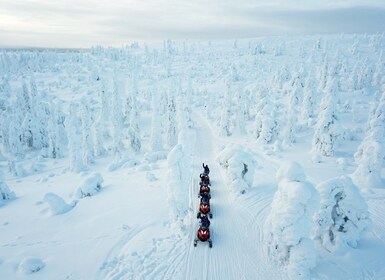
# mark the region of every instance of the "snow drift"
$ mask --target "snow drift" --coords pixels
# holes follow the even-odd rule
[[[49,204],[50,208],[51,215],[58,215],[63,214],[69,211],[76,205],[76,201],[75,201],[71,204],[67,204],[64,200],[64,199],[57,195],[53,193],[47,193],[44,197],[44,201]]]
[[[95,195],[96,194],[101,191],[102,187],[103,179],[102,175],[99,173],[94,173],[94,174],[88,177],[77,190],[76,194],[78,198],[82,198]]]
[[[7,201],[17,198],[14,192],[10,190],[8,186],[5,182],[3,178],[1,171],[0,174],[0,206],[4,205]]]
[[[20,263],[18,267],[18,271],[22,274],[30,274],[35,273],[43,269],[45,266],[44,262],[41,259],[33,257],[25,257]]]

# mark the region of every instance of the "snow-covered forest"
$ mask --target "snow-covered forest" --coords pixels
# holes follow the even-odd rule
[[[133,44],[117,48],[96,46],[90,49],[38,49],[0,50],[0,279],[42,279],[385,279],[385,174],[383,169],[385,157],[385,35],[341,35],[284,36],[222,41],[165,41],[159,44]],[[201,242],[195,249],[193,243],[198,225],[197,221],[199,178],[203,162],[210,166],[213,249]]]

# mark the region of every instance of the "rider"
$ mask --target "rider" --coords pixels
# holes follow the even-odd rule
[[[203,228],[209,228],[210,224],[210,221],[207,215],[206,214],[202,214],[200,217],[200,226]]]
[[[209,204],[210,202],[211,197],[210,193],[206,192],[204,192],[200,194],[201,196],[201,203]]]
[[[203,174],[208,175],[210,172],[209,168],[207,164],[205,165],[203,162],[202,165],[204,169],[204,170]]]
[[[203,174],[200,174],[201,181],[200,184],[203,185],[211,185],[210,182],[209,176],[205,174],[201,173]]]

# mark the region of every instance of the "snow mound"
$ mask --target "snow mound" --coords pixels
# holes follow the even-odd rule
[[[147,172],[146,175],[146,179],[150,182],[158,180],[158,179],[153,173],[149,172]]]
[[[301,166],[297,163],[285,163],[277,172],[277,178],[280,179],[277,191],[274,196],[270,212],[264,224],[264,237],[270,258],[280,264],[285,265],[290,277],[294,279],[305,279],[309,277],[310,270],[316,266],[316,252],[313,242],[310,237],[311,235],[314,213],[318,210],[319,202],[319,194],[311,183],[307,181]]]
[[[217,160],[226,170],[232,191],[237,194],[244,193],[247,188],[252,186],[254,178],[254,172],[257,167],[257,163],[254,158],[250,151],[243,146],[235,144],[228,145],[218,156]]]
[[[8,186],[3,179],[2,173],[0,171],[0,207],[2,206],[8,201],[16,198],[16,196],[14,192],[10,190]]]
[[[44,262],[41,259],[37,258],[29,257],[25,257],[20,263],[18,267],[18,271],[23,274],[30,274],[35,273],[43,269],[45,266]]]
[[[285,162],[279,169],[276,174],[277,181],[283,181],[281,180],[292,181],[300,182],[306,180],[306,177],[302,168],[298,163],[294,162]]]
[[[342,250],[351,247],[355,248],[363,233],[369,229],[371,222],[367,204],[361,195],[358,188],[354,185],[352,181],[349,177],[344,176],[342,177],[329,180],[317,185],[317,189],[319,190],[321,199],[321,207],[316,217],[316,236],[321,242],[324,248],[330,251]]]
[[[58,215],[63,214],[71,210],[76,204],[76,202],[74,202],[70,205],[65,202],[61,197],[53,193],[47,193],[44,197],[44,201],[49,204],[50,208],[50,211],[52,215]]]
[[[102,187],[103,179],[102,175],[99,173],[94,173],[94,174],[85,179],[85,180],[82,185],[82,186],[77,189],[77,197],[79,198],[83,198],[88,196],[92,196],[96,194],[101,191]]]

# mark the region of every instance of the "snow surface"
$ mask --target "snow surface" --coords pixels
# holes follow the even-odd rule
[[[185,42],[166,41],[160,45],[129,45],[118,48],[95,47],[89,50],[0,50],[0,169],[3,174],[0,184],[0,279],[273,279],[385,279],[385,220],[383,95],[385,87],[384,35],[341,35],[288,37],[270,37],[233,41]],[[192,246],[199,223],[197,219],[199,178],[203,162],[210,166],[212,219],[210,228],[213,248],[204,243]]]

